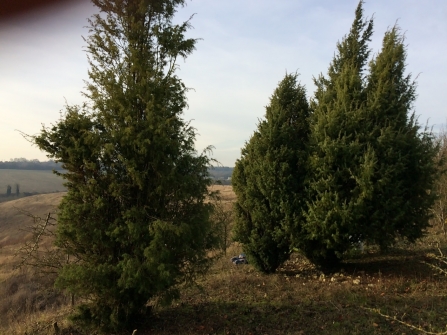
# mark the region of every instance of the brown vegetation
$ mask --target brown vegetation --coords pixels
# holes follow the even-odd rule
[[[3,203],[0,203],[0,248],[13,247],[11,246],[22,244],[28,240],[31,237],[23,233],[23,229],[33,224],[33,218],[26,214],[31,214],[35,216],[45,217],[50,212],[54,212],[57,206],[65,193],[62,192],[58,193],[42,194]]]
[[[32,196],[8,202],[0,203],[0,334],[20,332],[39,315],[44,315],[57,310],[65,303],[66,298],[53,288],[54,276],[43,275],[34,269],[30,268],[17,268],[21,261],[20,257],[15,256],[18,250],[33,238],[30,228],[38,217],[45,218],[48,213],[54,212],[64,193],[52,193]],[[51,241],[43,240],[41,247],[51,247]]]

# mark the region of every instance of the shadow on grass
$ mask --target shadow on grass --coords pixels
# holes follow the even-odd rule
[[[199,299],[197,294],[188,294],[176,305],[159,311],[150,321],[144,334],[313,334],[420,334],[419,327],[425,331],[439,333],[446,330],[447,316],[447,281],[445,277],[435,276],[431,268],[426,264],[425,250],[414,252],[391,252],[384,254],[366,254],[343,263],[344,271],[325,276],[309,263],[298,256],[290,260],[277,274],[266,276],[253,271],[248,267],[230,268],[214,277],[209,277],[203,285],[205,293]],[[380,312],[390,318],[379,315]]]
[[[402,278],[418,280],[428,280],[436,274],[430,266],[426,264],[432,262],[431,258],[427,257],[427,253],[437,254],[439,252],[432,248],[427,248],[414,251],[397,249],[383,253],[375,252],[360,254],[356,257],[341,262],[339,267],[324,271],[324,274],[329,277],[335,273],[344,273],[351,276],[365,275],[372,276],[378,276],[396,278]],[[313,277],[321,275],[323,272],[304,259],[303,257],[298,255],[295,259],[287,262],[278,272],[288,276],[296,276]]]
[[[349,273],[353,273],[353,274],[361,272],[371,275],[380,274],[383,276],[394,277],[404,277],[408,279],[414,279],[423,280],[430,279],[433,275],[433,271],[425,262],[429,262],[429,259],[423,252],[402,254],[393,252],[381,255],[367,255],[361,258],[348,261],[344,263],[344,269]]]
[[[262,304],[235,302],[211,302],[188,306],[176,306],[160,312],[153,317],[146,331],[140,333],[145,334],[281,334],[408,334],[419,334],[419,332],[394,320],[388,320],[362,307],[378,308],[383,312],[428,331],[441,330],[446,323],[432,316],[438,312],[432,309],[434,305],[445,311],[445,302],[441,303],[441,299],[434,298],[412,299],[412,304],[408,305],[407,299],[394,299],[370,300],[363,296],[346,299],[346,293],[333,296],[332,299],[318,300],[309,303],[285,304]]]

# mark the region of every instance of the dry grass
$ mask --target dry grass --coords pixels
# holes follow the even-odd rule
[[[24,229],[33,223],[33,219],[25,214],[30,213],[36,216],[44,217],[50,212],[54,211],[65,193],[63,192],[58,193],[42,194],[23,198],[8,202],[0,203],[0,248],[5,248],[23,243],[31,236],[24,235],[22,229]],[[0,264],[3,264],[2,260],[0,258]]]
[[[212,191],[218,191],[221,199],[224,202],[232,203],[233,202],[236,200],[236,196],[232,189],[232,186],[230,185],[214,185],[210,187],[211,192]]]
[[[431,261],[426,256],[428,252],[435,252],[430,235],[425,241],[414,247],[404,247],[386,254],[379,254],[372,249],[344,263],[343,271],[324,275],[298,254],[293,254],[291,258],[275,275],[264,275],[257,272],[249,265],[233,265],[228,258],[241,252],[241,247],[233,243],[228,251],[228,256],[217,261],[208,275],[199,281],[198,286],[185,289],[180,300],[169,307],[158,307],[144,325],[136,325],[138,335],[197,334],[416,334],[424,332],[439,333],[446,330],[447,316],[447,278],[435,272],[425,262]],[[65,334],[81,334],[63,319],[70,312],[64,297],[47,293],[48,300],[32,295],[40,289],[29,281],[30,272],[9,273],[8,279],[0,279],[0,295],[9,295],[8,309],[0,310],[0,315],[5,314],[10,328],[4,328],[5,334],[52,334],[52,323],[57,320]],[[221,200],[229,209],[235,198],[230,186],[212,186],[221,192]],[[3,269],[5,263],[14,262],[5,256],[0,255]],[[43,215],[49,209],[37,206]],[[61,198],[54,197],[51,201],[58,202]],[[4,223],[0,218],[0,233]],[[16,223],[17,228],[25,223]],[[10,227],[14,219],[10,218]],[[0,302],[0,308],[6,304]]]
[[[50,276],[42,276],[30,269],[24,269],[22,270],[17,270],[2,282],[0,289],[0,325],[0,335],[4,331],[5,333],[14,334],[23,334],[26,329],[30,329],[39,319],[51,316],[51,320],[58,314],[61,308],[69,304],[69,299],[53,288],[54,281],[54,277]]]
[[[145,334],[404,334],[415,334],[419,332],[398,322],[400,320],[429,331],[445,331],[447,304],[445,297],[447,292],[447,284],[444,277],[435,276],[426,265],[422,264],[423,256],[416,253],[411,255],[393,254],[382,256],[375,254],[367,254],[357,260],[345,263],[344,271],[325,276],[299,255],[293,255],[292,259],[277,273],[269,276],[258,273],[250,266],[235,266],[227,259],[223,259],[215,265],[213,271],[201,283],[202,289],[195,288],[185,291],[183,297],[172,307],[159,310]],[[388,320],[367,308],[377,309],[386,314],[398,319]],[[233,253],[236,254],[240,251],[235,245]]]
[[[224,209],[230,211],[232,210],[232,206],[235,200],[236,200],[236,196],[232,189],[232,185],[214,185],[210,187],[210,190],[214,192],[218,192],[219,196],[219,200],[221,204],[222,204]]]
[[[44,218],[50,212],[54,212],[64,193],[54,193],[52,194],[44,194],[27,197],[12,201],[0,203],[0,334],[22,334],[28,329],[28,334],[32,334],[29,329],[37,327],[36,320],[57,312],[67,303],[67,299],[53,288],[54,276],[48,275],[43,276],[32,269],[23,268],[17,269],[20,259],[14,256],[21,246],[32,239],[32,234],[27,231],[27,227],[33,225],[34,219],[27,214]],[[44,241],[43,245],[50,246],[52,241]]]

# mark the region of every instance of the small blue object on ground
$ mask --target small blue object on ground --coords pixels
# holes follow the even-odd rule
[[[237,265],[242,264],[248,264],[248,261],[246,259],[246,255],[242,253],[238,256],[235,256],[231,258],[231,261],[232,263]]]

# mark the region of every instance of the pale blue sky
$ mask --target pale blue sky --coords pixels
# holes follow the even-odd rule
[[[314,90],[312,77],[326,71],[334,53],[336,44],[349,30],[358,0],[225,0],[193,0],[179,10],[176,21],[184,20],[195,14],[191,22],[194,27],[189,33],[190,37],[201,38],[194,53],[184,62],[180,60],[179,75],[188,87],[195,88],[188,93],[189,108],[184,115],[198,130],[197,146],[199,150],[208,145],[215,145],[214,155],[223,165],[232,166],[240,154],[240,150],[256,128],[257,120],[263,116],[271,94],[286,72],[298,71],[310,97]],[[26,16],[12,22],[0,22],[0,161],[18,157],[46,160],[45,154],[23,139],[17,130],[30,134],[38,133],[42,123],[48,125],[57,120],[66,100],[70,104],[80,104],[83,100],[81,95],[87,75],[87,65],[82,36],[87,36],[86,20],[95,10],[88,1],[79,0],[68,7],[56,8]],[[371,45],[373,53],[379,51],[384,32],[397,21],[405,33],[408,46],[408,71],[418,76],[418,96],[415,109],[421,123],[438,127],[446,122],[447,110],[443,101],[447,85],[447,0],[371,0],[364,3],[365,15],[375,17],[375,31]]]

